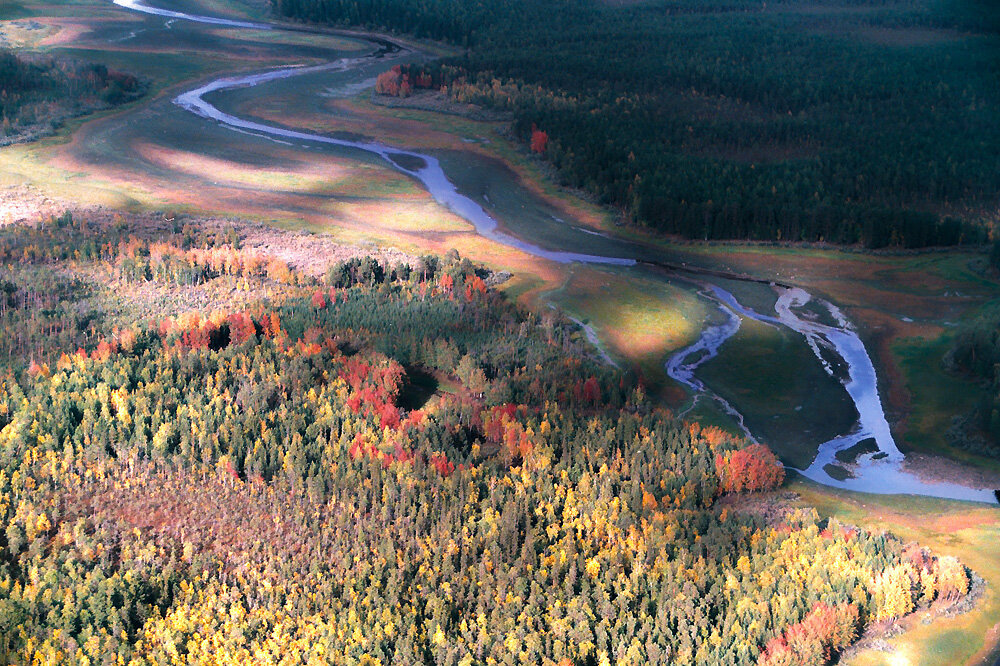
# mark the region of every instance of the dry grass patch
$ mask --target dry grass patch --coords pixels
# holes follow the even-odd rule
[[[32,48],[46,43],[59,28],[54,26],[48,20],[18,19],[20,20],[0,21],[0,47],[11,48]]]
[[[368,245],[362,246],[348,246],[335,242],[329,237],[297,232],[284,231],[262,225],[240,227],[240,233],[243,247],[253,249],[267,255],[278,257],[300,272],[317,277],[323,276],[332,264],[360,256],[373,256],[385,265],[393,266],[398,263],[410,263],[415,260],[415,256],[394,248],[381,248]]]
[[[274,44],[292,46],[318,47],[341,51],[367,51],[371,48],[369,44],[343,37],[318,33],[301,33],[224,28],[210,31],[210,33],[223,39],[241,42]]]
[[[365,173],[363,178],[358,178],[356,163],[346,160],[339,164],[331,160],[316,162],[297,161],[294,168],[277,169],[260,167],[143,142],[135,145],[136,153],[151,164],[180,173],[212,181],[216,184],[221,182],[237,186],[259,189],[282,190],[292,193],[311,194],[337,191],[336,184],[353,179],[370,182],[379,180],[377,173]]]
[[[56,201],[44,195],[36,188],[30,185],[10,185],[0,188],[0,226],[22,222],[28,222],[59,214],[67,208],[62,202]]]
[[[612,218],[608,211],[588,201],[583,193],[556,186],[551,166],[530,153],[525,146],[513,142],[504,134],[505,123],[475,120],[417,109],[387,107],[371,103],[365,94],[351,99],[338,101],[338,107],[355,115],[379,119],[378,126],[392,142],[408,146],[413,139],[430,140],[428,149],[455,149],[476,153],[497,160],[516,174],[520,186],[562,211],[561,217],[597,230],[606,230],[610,225]],[[399,126],[405,128],[402,132],[394,133]]]

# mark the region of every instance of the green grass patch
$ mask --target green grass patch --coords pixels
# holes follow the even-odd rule
[[[952,253],[935,259],[932,264],[932,269],[935,273],[943,278],[957,282],[961,282],[971,287],[980,287],[994,293],[998,286],[997,280],[989,275],[987,263],[987,258],[985,254]]]
[[[947,333],[934,340],[911,338],[900,340],[892,346],[892,352],[897,360],[910,393],[910,408],[904,442],[911,449],[923,452],[943,455],[989,469],[1000,470],[1000,461],[991,460],[949,445],[946,434],[956,417],[966,416],[973,410],[983,393],[983,388],[976,382],[947,371],[942,360],[952,344],[952,335]]]
[[[255,3],[236,0],[155,0],[149,4],[180,12],[234,18],[260,17],[263,13],[259,10],[265,3]]]
[[[60,49],[59,52],[84,61],[104,63],[111,68],[129,72],[150,81],[154,89],[159,90],[186,80],[204,76],[211,72],[220,70],[226,63],[217,56],[195,53],[160,53],[156,52],[107,50],[86,47]]]
[[[502,285],[500,288],[512,301],[518,301],[527,293],[540,288],[545,284],[544,281],[536,276],[527,274],[520,274],[514,276]]]
[[[274,44],[284,46],[296,46],[317,47],[347,51],[368,51],[372,49],[370,43],[364,41],[322,34],[310,33],[291,33],[287,32],[240,29],[221,29],[214,32],[218,36],[228,40],[258,44]]]
[[[942,664],[961,664],[968,655],[969,639],[967,632],[956,629],[941,632],[927,641],[927,651],[916,655],[916,661],[909,661],[916,666],[938,666]]]
[[[763,314],[774,314],[778,295],[771,285],[739,280],[718,280],[720,285],[734,296],[739,303],[750,309]]]
[[[845,389],[837,380],[827,375],[802,337],[791,331],[750,320],[744,320],[738,333],[724,345],[717,357],[705,363],[698,373],[707,385],[728,401],[744,415],[748,427],[774,450],[784,462],[798,468],[806,468],[815,457],[819,444],[850,430],[857,418],[857,413]]]
[[[441,394],[445,394],[456,395],[462,391],[462,384],[450,377],[444,376],[438,378],[434,393]]]
[[[716,401],[703,398],[688,412],[683,417],[685,421],[696,422],[704,427],[713,426],[718,427],[738,437],[745,436],[742,431],[732,417],[721,408]]]
[[[863,454],[870,453],[874,453],[879,450],[876,441],[872,438],[867,438],[850,447],[836,452],[835,456],[839,461],[850,464],[855,463],[858,457]]]
[[[664,364],[670,353],[692,343],[698,336],[704,323],[712,314],[704,301],[696,296],[687,284],[637,277],[632,270],[577,268],[563,287],[548,294],[548,300],[590,325],[612,355],[640,372],[651,396],[661,394],[668,389],[676,393],[675,385],[666,375]]]
[[[552,300],[594,326],[610,344],[624,355],[641,358],[651,355],[663,355],[693,342],[699,334],[703,323],[710,314],[704,302],[695,296],[690,289],[664,280],[658,281],[645,279],[614,269],[579,269],[563,288],[551,294]]]

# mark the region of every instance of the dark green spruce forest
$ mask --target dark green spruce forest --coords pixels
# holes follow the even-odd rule
[[[691,238],[814,241],[902,248],[981,243],[990,238],[1000,183],[1000,129],[995,114],[1000,93],[1000,21],[995,5],[985,0],[845,0],[815,2],[747,0],[657,0],[642,3],[523,0],[271,0],[277,14],[307,21],[385,28],[448,41],[468,50],[431,67],[434,85],[446,87],[453,98],[512,112],[515,130],[527,144],[533,125],[550,137],[544,152],[562,181],[621,211],[622,218],[660,232]]]

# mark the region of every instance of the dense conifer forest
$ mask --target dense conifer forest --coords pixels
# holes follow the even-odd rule
[[[1000,185],[1000,131],[995,120],[1000,105],[996,54],[1000,45],[998,10],[985,0],[841,0],[829,3],[747,0],[654,0],[639,3],[506,0],[472,3],[455,0],[271,0],[277,14],[303,20],[369,26],[445,40],[468,48],[463,55],[440,61],[422,73],[457,100],[512,111],[514,132],[528,144],[535,127],[549,138],[542,152],[565,183],[585,190],[622,212],[624,218],[662,232],[700,239],[800,240],[908,248],[985,242]]]
[[[953,370],[964,373],[982,383],[985,391],[974,411],[952,429],[953,440],[962,447],[977,453],[1000,459],[1000,311],[994,303],[991,309],[961,327],[946,359]]]
[[[0,229],[3,301],[0,317],[8,347],[0,357],[0,591],[0,657],[5,663],[154,664],[180,663],[489,664],[819,664],[831,661],[868,626],[966,595],[973,576],[958,560],[817,516],[813,510],[751,511],[745,496],[781,485],[785,472],[766,448],[680,419],[648,402],[640,383],[601,362],[577,326],[550,312],[540,316],[515,305],[489,286],[491,275],[453,253],[387,265],[363,256],[331,266],[323,278],[309,277],[277,258],[241,246],[238,232],[190,227],[138,233],[121,224],[97,225],[67,215],[39,226]],[[281,296],[234,308],[219,299],[211,311],[185,311],[144,318],[106,307],[112,292],[137,289],[210,290],[215,283],[245,290],[272,288]]]

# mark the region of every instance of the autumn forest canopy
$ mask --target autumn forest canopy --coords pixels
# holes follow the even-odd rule
[[[992,228],[1000,186],[999,25],[987,0],[270,0],[271,17],[447,41],[451,57],[396,57],[336,30],[191,21],[98,2],[18,4],[0,11],[0,41],[37,31],[17,52],[0,49],[0,147],[0,199],[0,665],[333,664],[340,666],[792,666],[841,664],[913,626],[893,658],[940,639],[990,649],[995,529],[987,510],[929,497],[877,499],[800,479],[789,453],[707,387],[689,393],[662,370],[668,356],[724,368],[743,393],[814,420],[791,430],[804,451],[824,413],[759,367],[827,380],[839,391],[860,363],[835,360],[821,336],[771,332],[780,280],[817,294],[788,309],[819,328],[830,320],[872,349],[875,400],[920,388],[897,357],[902,331],[929,336],[915,363],[971,389],[946,438],[961,455],[1000,460],[1000,309],[989,305],[1000,269],[1000,232]],[[600,231],[602,210],[576,197],[582,189],[622,222],[676,238],[829,242],[883,248],[995,244],[989,259],[981,252],[880,253],[809,248],[739,248],[692,242],[671,266],[557,263],[526,244],[590,253],[530,229],[524,247],[500,246],[508,211],[538,212],[622,248],[629,239]],[[478,234],[433,202],[462,182],[501,172],[476,168],[488,156],[506,161],[520,190],[489,183],[479,195],[498,220],[496,235]],[[266,2],[161,2],[159,7],[263,21]],[[215,123],[179,103],[196,86],[228,111]],[[394,172],[373,153],[417,164],[426,149],[423,183]],[[212,88],[237,73],[266,72],[267,87]],[[321,95],[286,72],[344,78]],[[868,438],[833,456],[874,454],[882,445]],[[71,116],[110,110],[43,142]],[[719,283],[747,308],[726,311]],[[308,142],[307,130],[351,141]],[[708,350],[714,336],[732,335],[726,350]],[[431,160],[449,168],[437,190]],[[548,176],[578,190],[568,194],[541,181]]]
[[[551,311],[540,316],[513,304],[489,285],[495,276],[453,253],[389,264],[364,256],[333,264],[322,277],[304,274],[275,256],[245,246],[235,229],[181,227],[135,232],[122,223],[98,225],[68,214],[38,226],[0,229],[0,323],[5,331],[0,388],[0,597],[0,648],[4,660],[127,664],[236,662],[371,664],[751,664],[826,663],[851,644],[867,626],[965,596],[974,577],[958,560],[832,520],[821,520],[813,510],[746,511],[749,495],[781,485],[785,472],[767,448],[681,419],[647,401],[641,383],[600,361],[577,326]],[[149,301],[209,295],[216,310],[136,315],[143,303],[115,300],[137,290]],[[237,305],[232,294],[271,293]]]
[[[1000,187],[1000,129],[995,121],[1000,40],[996,7],[979,0],[844,0],[832,3],[668,0],[635,3],[502,0],[474,3],[451,0],[271,0],[278,14],[299,19],[388,29],[449,41],[468,49],[463,55],[442,60],[429,69],[435,84],[455,99],[511,112],[516,133],[528,144],[534,125],[549,136],[544,156],[555,165],[561,180],[620,210],[624,219],[658,231],[698,239],[801,240],[907,248],[984,242],[990,234],[990,213]]]

